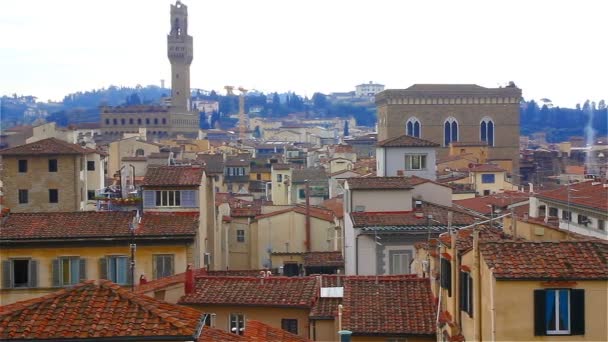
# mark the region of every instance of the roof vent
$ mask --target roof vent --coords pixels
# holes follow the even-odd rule
[[[34,151],[38,151],[42,150],[42,146],[39,144],[35,144],[31,146],[31,150]]]
[[[419,209],[420,208],[422,207],[422,201],[418,200],[416,200],[415,203],[415,208]]]

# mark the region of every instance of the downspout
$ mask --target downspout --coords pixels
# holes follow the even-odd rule
[[[438,287],[438,298],[437,302],[436,319],[435,323],[437,332],[437,337],[441,336],[441,330],[439,324],[439,319],[441,307],[441,302],[443,290],[443,289],[440,284]],[[441,272],[442,268],[440,262],[438,269],[439,270],[438,274],[438,278],[441,279]],[[432,284],[433,278],[431,277],[430,266],[430,262],[429,265],[429,279]],[[439,256],[440,252],[440,246],[438,243],[437,248],[437,253]],[[440,257],[438,261],[441,261]],[[429,250],[430,252],[430,247]]]
[[[341,331],[342,329],[342,320],[343,310],[343,306],[344,305],[340,304],[338,306],[338,331]]]
[[[359,242],[358,240],[361,235],[362,234],[357,234],[356,238],[355,239],[355,264],[356,268],[355,271],[355,275],[358,275],[358,264],[359,266],[358,259],[358,248]]]
[[[496,316],[494,299],[495,295],[494,289],[495,287],[495,278],[493,272],[494,272],[494,268],[493,266],[490,270],[490,279],[491,305],[491,329],[492,337],[491,339],[493,342],[496,341],[496,333],[495,316]]]
[[[474,294],[474,341],[481,341],[481,302],[481,293],[480,288],[481,284],[480,277],[480,267],[479,244],[479,232],[475,224],[473,235],[473,244],[474,262],[475,284],[473,290]]]
[[[305,246],[306,248],[306,252],[311,252],[311,232],[310,211],[310,206],[309,181],[307,180],[305,181],[306,203],[306,214],[305,218],[306,240]]]

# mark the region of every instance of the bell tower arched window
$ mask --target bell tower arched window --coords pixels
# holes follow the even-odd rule
[[[494,130],[495,126],[492,119],[488,117],[484,117],[481,122],[480,125],[480,139],[482,142],[486,142],[488,146],[494,146]]]
[[[444,146],[449,146],[450,143],[458,141],[459,136],[459,132],[458,129],[459,129],[457,120],[452,117],[450,117],[445,120],[444,125]]]
[[[413,117],[412,117],[407,120],[406,127],[406,135],[415,137],[420,138],[421,134],[421,126],[420,122],[417,118]]]

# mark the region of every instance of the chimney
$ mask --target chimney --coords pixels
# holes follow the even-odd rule
[[[189,294],[193,292],[194,286],[194,273],[192,268],[192,264],[188,264],[185,274],[185,294]]]
[[[144,274],[142,274],[139,279],[139,284],[142,285],[147,284],[148,281],[147,280]]]

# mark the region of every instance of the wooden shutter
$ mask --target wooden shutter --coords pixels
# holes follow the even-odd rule
[[[11,261],[9,260],[5,260],[3,261],[2,262],[2,288],[8,289],[7,288],[12,288],[11,269]]]
[[[159,255],[155,255],[154,257],[153,255],[153,279],[158,279],[158,264],[161,258]]]
[[[101,279],[107,279],[107,261],[106,257],[103,257],[99,259],[99,274],[98,278]]]
[[[130,260],[127,260],[127,265],[126,269],[127,275],[127,280],[126,284],[129,285],[133,284],[133,277],[134,273],[131,269],[131,265]]]
[[[181,206],[184,207],[196,207],[197,205],[196,191],[194,190],[181,190]]]
[[[174,266],[174,259],[173,255],[169,255],[164,258],[164,264],[165,262],[164,268],[165,271],[168,277],[174,274],[174,270],[173,272]]]
[[[571,331],[572,335],[585,335],[585,294],[583,289],[572,289],[570,293],[570,303]]]
[[[60,277],[60,259],[56,259],[52,260],[52,285],[53,287],[57,287],[61,286]]]
[[[461,271],[460,273],[459,271],[459,281],[460,285],[459,292],[459,307],[461,311],[466,311],[466,299],[467,291],[466,287],[468,284],[467,285],[466,273]]]
[[[468,311],[470,317],[473,317],[473,283],[472,278],[470,274],[466,274],[469,276],[467,277],[468,283],[467,289]]]
[[[146,208],[154,207],[156,206],[155,191],[151,190],[144,190],[143,193],[143,207]]]
[[[29,287],[35,288],[38,287],[38,261],[36,260],[30,260],[29,263]]]
[[[541,336],[546,335],[545,316],[546,316],[545,312],[546,302],[545,304],[546,299],[545,290],[534,290],[534,336]]]
[[[79,280],[82,281],[86,280],[87,279],[86,272],[86,259],[80,258],[79,259]]]

